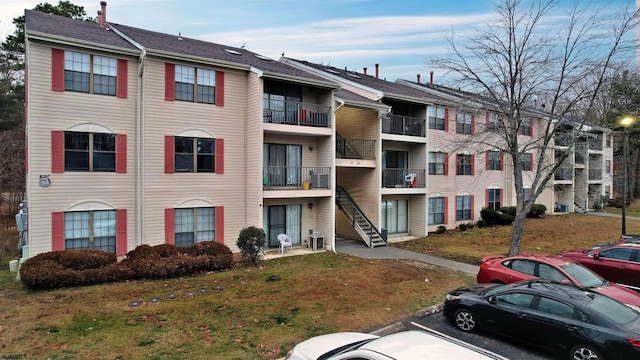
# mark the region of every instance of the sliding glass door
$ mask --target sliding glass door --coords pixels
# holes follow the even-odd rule
[[[267,206],[266,209],[265,224],[264,228],[266,229],[267,241],[269,247],[279,247],[279,243],[277,237],[280,234],[285,233],[291,238],[294,245],[301,243],[301,204],[294,204],[292,205],[285,205]]]

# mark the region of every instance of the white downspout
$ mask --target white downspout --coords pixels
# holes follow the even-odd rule
[[[143,46],[120,31],[110,24],[108,28],[140,50],[138,66],[136,105],[136,158],[135,164],[136,178],[136,183],[135,187],[136,195],[136,247],[142,245],[143,229],[142,231],[143,201],[143,184],[144,176],[142,164],[143,155],[142,134],[142,100],[143,96],[142,87],[142,81],[144,73],[144,67],[146,60],[146,50]]]

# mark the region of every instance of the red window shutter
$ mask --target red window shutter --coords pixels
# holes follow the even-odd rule
[[[448,197],[444,197],[444,224],[448,224]]]
[[[175,169],[175,159],[174,150],[175,152],[174,138],[173,136],[165,136],[165,173],[174,173]]]
[[[116,173],[126,173],[127,167],[127,136],[124,134],[116,134]]]
[[[216,75],[215,102],[217,106],[223,107],[224,105],[224,72],[218,71],[216,71]]]
[[[445,108],[445,118],[444,131],[447,132],[448,132],[449,124],[449,118],[448,113],[449,115],[449,109],[447,108]]]
[[[52,156],[51,163],[52,168],[51,169],[52,173],[64,173],[64,132],[62,131],[53,130],[51,133]]]
[[[58,251],[65,250],[64,227],[64,212],[52,212],[52,251]]]
[[[117,64],[117,82],[116,80],[117,85],[116,96],[119,98],[127,98],[128,80],[128,61],[123,59],[118,59]]]
[[[503,171],[504,171],[504,153],[501,153],[500,162],[500,170]]]
[[[485,192],[485,207],[488,208],[489,206],[489,189],[486,189]]]
[[[530,136],[534,137],[534,122],[532,119],[530,122]]]
[[[475,213],[474,204],[474,195],[471,195],[470,198],[470,220],[474,220],[474,211]]]
[[[120,256],[122,255],[126,255],[127,251],[127,209],[117,209],[116,212],[116,255]]]
[[[64,50],[52,48],[52,91],[64,91]]]
[[[165,63],[165,101],[175,101],[175,65],[170,63]]]
[[[528,170],[531,171],[532,171],[534,167],[533,164],[533,154],[531,153],[529,154],[530,160],[530,166]]]
[[[216,139],[215,142],[216,149],[215,150],[215,173],[220,174],[224,174],[224,140],[222,139]]]
[[[219,243],[223,243],[224,245],[224,207],[220,206],[221,207],[215,207],[215,241]]]
[[[471,155],[471,175],[474,176],[475,172],[475,155]]]
[[[175,244],[175,230],[174,213],[174,209],[172,208],[166,208],[165,211],[165,243],[170,244]]]
[[[489,125],[490,115],[488,111],[487,110],[486,115],[485,122],[488,128]]]
[[[444,168],[444,175],[447,176],[448,176],[449,162],[449,157],[448,153],[445,153]]]
[[[29,165],[28,159],[28,148],[29,150],[28,143],[28,136],[25,135],[25,173],[28,174],[29,172],[28,163]]]
[[[490,156],[490,151],[486,151],[486,160],[485,169],[488,170],[489,170]]]
[[[474,134],[475,132],[475,115],[472,115],[471,118],[471,134]]]

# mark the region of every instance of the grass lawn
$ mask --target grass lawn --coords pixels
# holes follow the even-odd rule
[[[170,280],[140,281],[40,292],[26,291],[8,270],[7,258],[0,266],[0,356],[4,358],[67,359],[272,359],[282,357],[295,344],[311,336],[336,331],[368,331],[391,323],[422,308],[441,302],[447,290],[475,281],[471,276],[426,265],[392,260],[368,260],[328,252],[271,260],[255,268],[239,268],[223,272]],[[620,219],[573,214],[527,220],[522,249],[527,252],[555,253],[563,250],[615,239],[620,234]],[[437,235],[393,245],[434,255],[476,263],[485,255],[507,253],[511,227],[496,227]],[[640,232],[640,221],[626,221],[630,230]],[[128,306],[134,300],[144,301],[138,308]],[[170,293],[177,296],[174,300],[165,299]],[[162,299],[155,304],[148,301],[153,298]]]

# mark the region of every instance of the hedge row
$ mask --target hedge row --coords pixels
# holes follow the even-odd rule
[[[168,244],[164,244],[156,246],[142,245],[129,252],[124,260],[118,262],[115,254],[97,250],[71,250],[43,253],[27,260],[20,268],[20,278],[27,288],[35,290],[42,290],[141,279],[157,279],[179,277],[207,271],[217,271],[229,268],[233,262],[233,255],[227,246],[211,241],[194,244],[188,247],[178,247]]]

